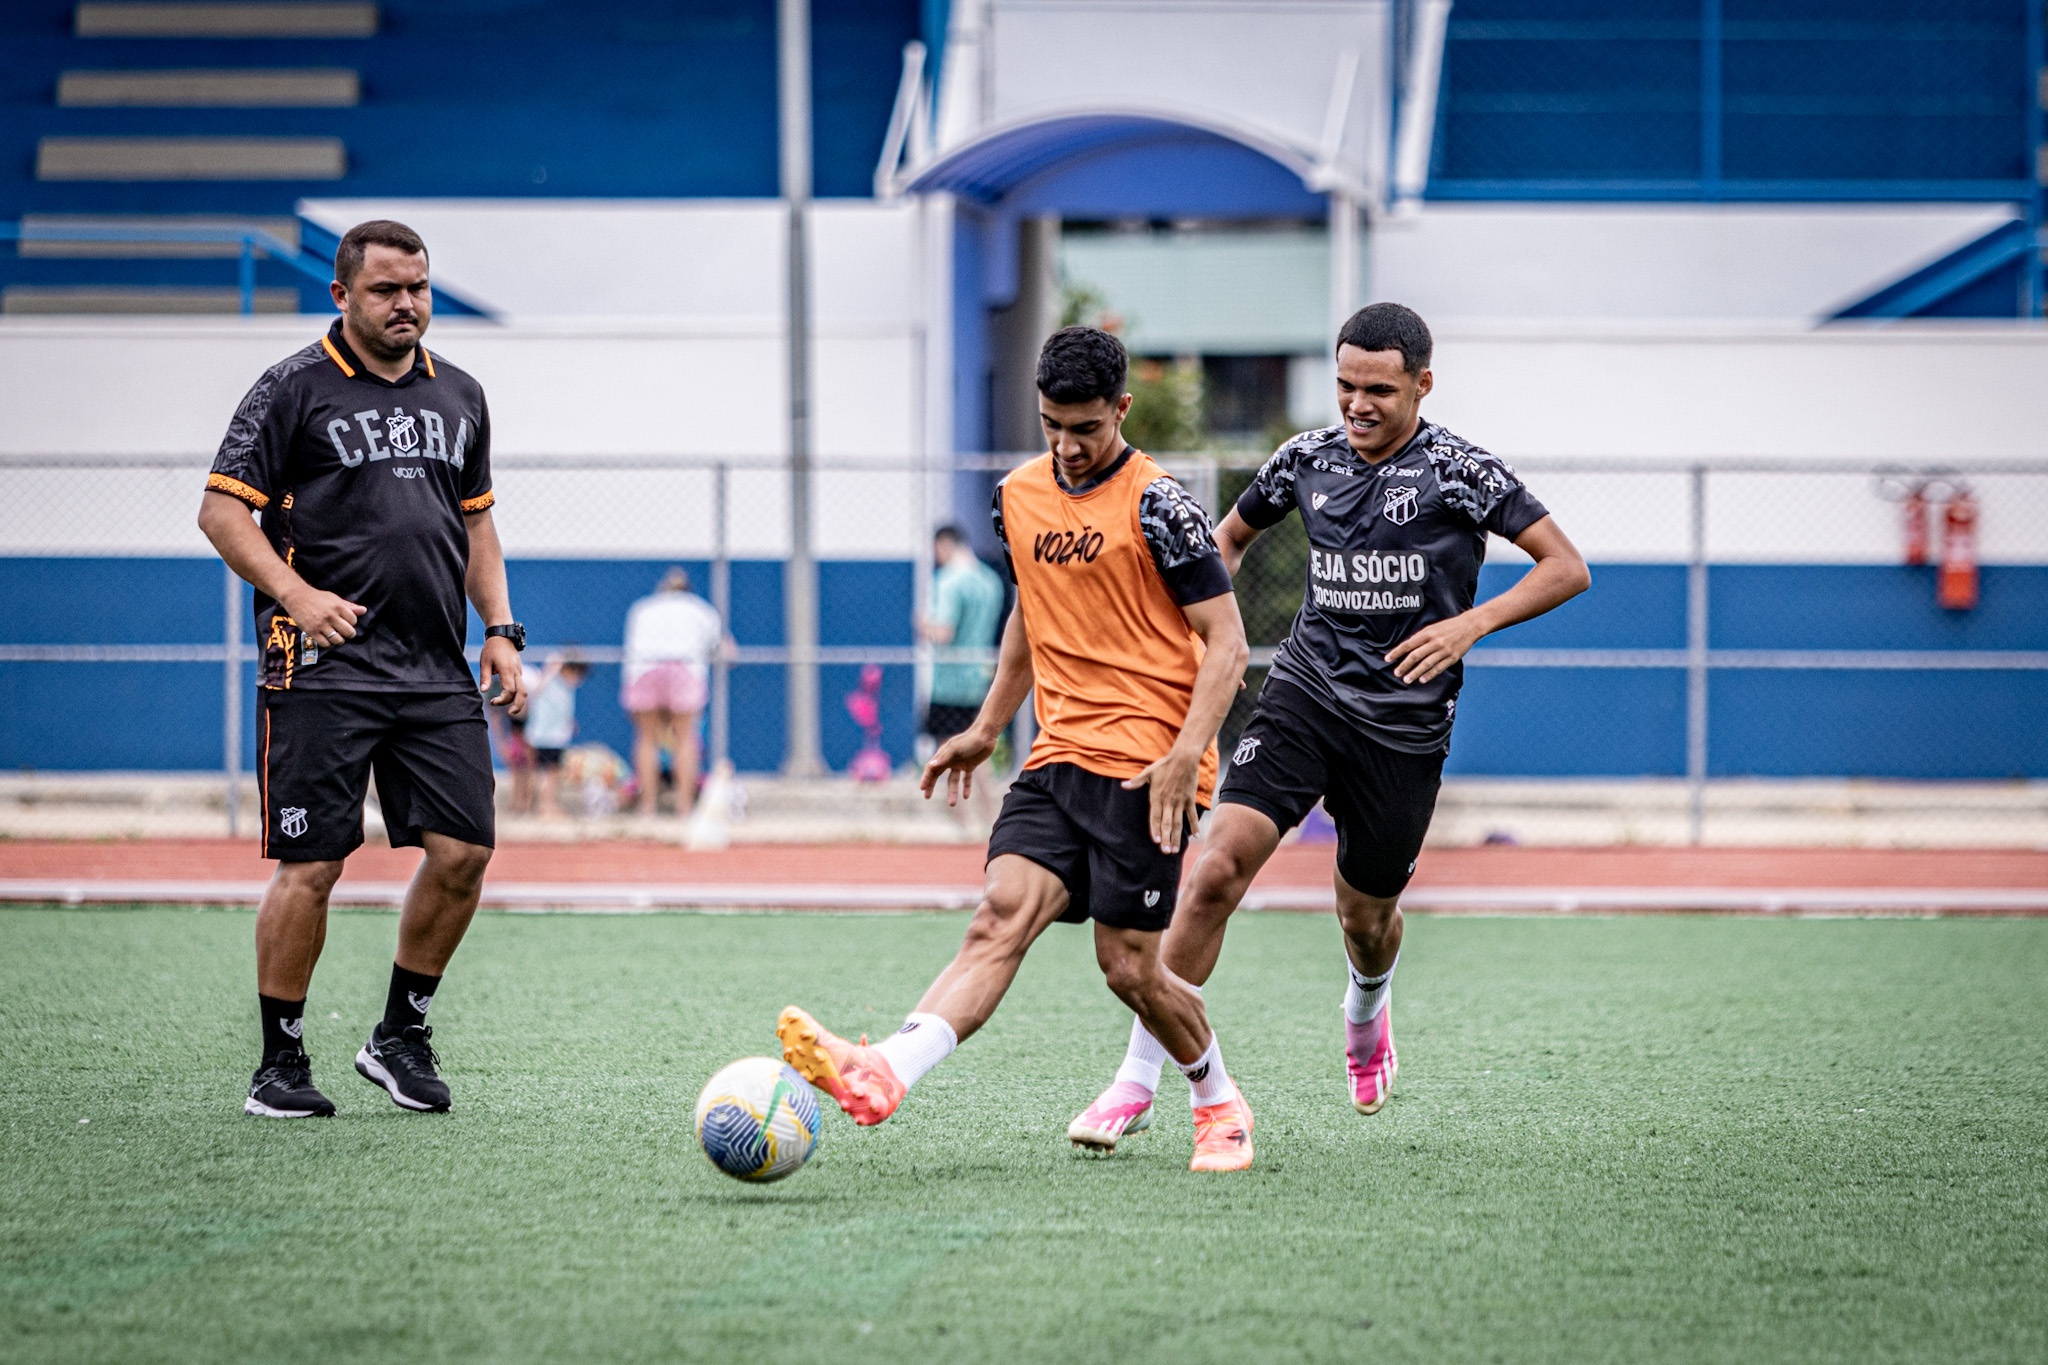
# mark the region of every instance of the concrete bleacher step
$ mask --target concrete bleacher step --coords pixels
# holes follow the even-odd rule
[[[322,180],[342,178],[346,167],[345,147],[339,138],[199,137],[44,137],[38,144],[36,175],[42,181],[259,180]]]
[[[379,8],[375,3],[116,3],[87,1],[75,9],[75,33],[82,38],[273,38],[368,37],[378,32]]]
[[[85,259],[210,259],[239,257],[241,250],[239,242],[154,240],[142,235],[154,230],[262,230],[297,249],[300,244],[300,221],[294,217],[197,215],[24,215],[18,251],[21,257]],[[96,230],[117,229],[137,235],[132,240],[106,241],[38,239],[37,234],[56,234],[79,229]],[[269,255],[260,249],[255,254],[261,259]]]
[[[61,107],[134,107],[143,108],[204,107],[253,108],[351,107],[361,103],[361,82],[357,71],[340,67],[309,69],[237,69],[71,70],[59,75],[56,103]]]
[[[190,315],[237,314],[241,312],[241,295],[236,287],[132,286],[128,287],[9,285],[0,293],[0,315],[105,315],[109,314]],[[301,297],[296,289],[259,288],[254,293],[254,310],[259,313],[297,313]]]

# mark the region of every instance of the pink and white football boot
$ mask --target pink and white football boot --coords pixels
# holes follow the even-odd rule
[[[1391,1005],[1390,1001],[1372,1020],[1362,1024],[1346,1021],[1346,1055],[1352,1102],[1359,1113],[1369,1115],[1378,1111],[1390,1095],[1398,1069],[1397,1055],[1391,1029]]]
[[[1154,1098],[1153,1092],[1132,1081],[1117,1081],[1106,1089],[1069,1125],[1068,1136],[1074,1147],[1104,1155],[1113,1153],[1120,1139],[1146,1130],[1149,1126]]]

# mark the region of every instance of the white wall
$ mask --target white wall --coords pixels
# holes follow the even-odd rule
[[[2048,330],[1989,325],[1830,329],[1682,326],[1463,325],[1441,328],[1427,415],[1527,468],[1533,485],[1596,560],[1678,560],[1686,553],[1685,463],[1714,457],[1820,459],[1919,466],[1995,458],[2040,466],[2043,475],[1978,477],[1988,562],[2048,562]],[[504,531],[514,554],[703,554],[710,546],[709,477],[701,472],[599,471],[604,455],[733,456],[773,465],[784,445],[780,336],[758,328],[558,321],[505,326],[466,321],[436,324],[429,346],[481,377],[493,402]],[[0,328],[0,455],[210,454],[244,389],[264,366],[318,333],[315,318],[105,320],[9,319]],[[198,481],[191,471],[0,469],[0,553],[205,553],[191,523]],[[1724,560],[1887,562],[1898,553],[1897,515],[1864,473],[1715,475],[1709,522],[1709,552]],[[917,447],[918,338],[905,330],[820,327],[818,386],[821,460],[902,459]],[[907,473],[849,470],[821,475],[817,504],[821,553],[908,556],[922,550],[926,495]],[[788,541],[782,482],[770,467],[736,479],[730,535],[740,554],[779,554]],[[1564,457],[1640,457],[1669,464],[1671,472],[1577,472],[1546,467]],[[572,471],[518,468],[518,456],[568,456],[591,462]],[[1304,421],[1334,421],[1334,396]]]
[[[2015,215],[2005,205],[1432,205],[1412,217],[1383,220],[1372,233],[1370,296],[1405,302],[1438,326],[1456,319],[1665,319],[1819,320],[1967,244]]]
[[[2048,456],[2048,329],[1996,323],[1832,327],[1825,330],[1672,324],[1610,325],[1535,324],[1454,324],[1438,328],[1430,415],[1493,449],[1522,455],[1815,456],[1880,459]]]
[[[1691,324],[1453,324],[1436,329],[1435,386],[1424,415],[1513,462],[1591,559],[1680,562],[1689,551],[1686,465],[1698,459],[1841,461],[1853,473],[1729,472],[1709,479],[1707,552],[1721,561],[1884,563],[1898,557],[1900,511],[1880,496],[1867,466],[1888,463],[1917,468],[1993,460],[2039,468],[2037,474],[1972,476],[1981,505],[1980,542],[1985,562],[2048,563],[2048,330],[2001,323],[1812,329]],[[1297,417],[1307,425],[1337,421],[1333,383],[1302,378]],[[1671,472],[1570,469],[1571,458],[1644,459]]]
[[[428,242],[435,278],[466,299],[514,323],[543,318],[657,318],[709,327],[781,328],[785,314],[786,213],[778,200],[644,201],[342,200],[301,200],[301,214],[338,234],[370,218],[392,218],[409,224]],[[883,205],[860,200],[815,203],[810,220],[814,320],[822,327],[908,328],[918,323],[917,214],[914,204]]]

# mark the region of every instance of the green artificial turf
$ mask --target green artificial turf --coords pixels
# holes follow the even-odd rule
[[[1323,916],[1241,916],[1208,996],[1230,1064],[1258,1113],[1256,1168],[1242,1175],[1190,1175],[1185,1084],[1170,1075],[1155,1128],[1106,1162],[1072,1154],[1063,1127],[1115,1068],[1128,1019],[1101,987],[1085,931],[1049,932],[993,1023],[916,1089],[894,1121],[866,1132],[832,1111],[811,1167],[775,1187],[746,1187],[711,1170],[689,1133],[696,1089],[725,1060],[773,1050],[776,1009],[796,1000],[841,1030],[891,1030],[959,940],[961,916],[481,917],[437,998],[434,1017],[457,1112],[410,1116],[352,1074],[347,1061],[381,1006],[395,922],[383,913],[336,914],[310,1004],[308,1044],[340,1118],[282,1124],[239,1113],[256,1041],[249,914],[222,910],[0,911],[0,1360],[856,1360],[1133,1361],[2042,1360],[2048,1339],[2048,922],[1412,919],[1395,1001],[1403,1069],[1395,1100],[1372,1119],[1351,1112],[1342,1079],[1337,932]]]

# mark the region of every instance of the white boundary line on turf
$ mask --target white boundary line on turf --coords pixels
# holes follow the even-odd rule
[[[1804,915],[1877,914],[2048,914],[2048,888],[1920,888],[1569,887],[1428,887],[1413,889],[1402,898],[1406,909],[1452,913],[1551,914],[1669,911]],[[850,886],[821,883],[668,884],[629,883],[508,883],[486,884],[483,906],[511,912],[651,913],[666,910],[953,910],[974,908],[981,892],[976,886]],[[67,904],[154,903],[253,904],[260,900],[267,883],[243,880],[0,879],[0,903],[55,902]],[[1253,890],[1243,902],[1247,910],[1318,911],[1334,908],[1334,892],[1322,888],[1276,887]],[[397,907],[407,887],[396,882],[344,882],[334,889],[336,905]]]

